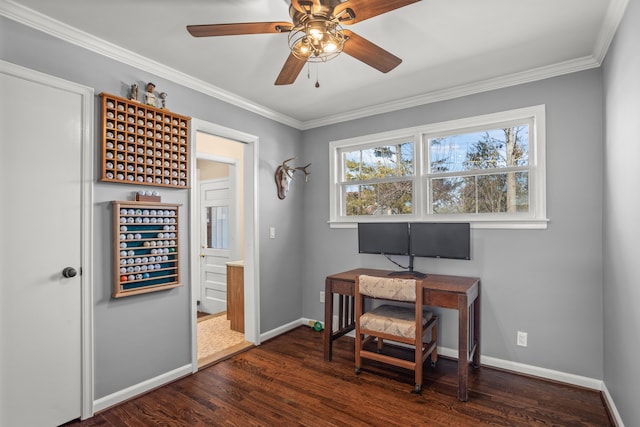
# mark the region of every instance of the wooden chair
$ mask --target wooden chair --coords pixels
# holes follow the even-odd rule
[[[431,355],[431,364],[433,368],[437,361],[437,317],[433,313],[423,311],[422,305],[423,295],[420,280],[359,275],[355,280],[356,311],[355,372],[360,373],[363,359],[369,359],[415,371],[415,393],[421,393],[422,387],[423,365],[426,359]],[[385,351],[385,341],[407,344],[414,347],[414,359],[410,360],[398,358]],[[363,308],[365,298],[369,299],[412,303],[411,306],[383,304],[367,312]],[[377,340],[377,349],[365,349],[366,345]],[[430,331],[430,340],[425,342],[425,337]]]

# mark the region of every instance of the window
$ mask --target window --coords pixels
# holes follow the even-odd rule
[[[332,226],[353,226],[356,222],[377,221],[469,221],[476,227],[489,227],[546,228],[545,176],[544,153],[544,106],[522,109],[344,140],[330,142],[332,183],[330,205]]]
[[[434,214],[442,214],[518,212],[528,212],[529,206],[528,176],[529,132],[530,126],[528,122],[513,124],[504,124],[490,128],[444,136],[433,135],[426,138],[429,169],[427,175],[431,207],[430,212]]]
[[[414,148],[413,141],[401,140],[370,146],[348,147],[341,151],[343,177],[341,187],[341,194],[346,216],[385,215],[400,215],[413,213],[414,177]]]
[[[207,247],[213,249],[229,249],[229,210],[228,206],[214,206],[206,208],[206,221]]]

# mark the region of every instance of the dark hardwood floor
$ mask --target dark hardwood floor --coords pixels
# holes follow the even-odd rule
[[[68,424],[77,426],[335,426],[612,426],[599,392],[483,367],[471,372],[469,402],[459,402],[456,397],[456,362],[441,357],[435,369],[426,366],[422,395],[412,394],[413,374],[399,369],[390,371],[388,367],[367,362],[359,376],[354,373],[353,352],[354,340],[345,336],[334,343],[334,355],[332,363],[323,361],[322,333],[303,326],[256,347],[140,397],[100,413],[87,421]]]

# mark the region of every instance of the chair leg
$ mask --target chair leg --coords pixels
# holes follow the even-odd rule
[[[361,363],[360,350],[361,352],[361,335],[356,330],[355,343],[355,352],[354,356],[355,362],[355,373],[358,374],[360,373]]]
[[[422,337],[416,337],[415,346],[415,353],[414,358],[415,383],[416,387],[414,392],[419,394],[421,390],[422,379],[423,375],[423,367],[425,346],[422,342]]]
[[[431,335],[431,341],[436,343],[435,347],[431,353],[431,368],[435,368],[437,361],[438,354],[437,353],[437,339],[438,333],[437,318],[432,328]]]
[[[377,339],[377,352],[380,354],[383,346],[383,339],[379,337]]]

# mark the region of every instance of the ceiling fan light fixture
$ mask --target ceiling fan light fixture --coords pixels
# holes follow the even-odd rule
[[[338,46],[332,41],[328,41],[324,46],[324,51],[328,53],[331,53],[335,52],[338,48]]]
[[[336,57],[342,52],[355,59],[383,73],[391,71],[403,60],[350,30],[343,30],[342,25],[348,26],[421,1],[420,0],[286,0],[289,4],[290,21],[272,22],[250,22],[195,25],[188,25],[187,30],[193,37],[212,37],[251,34],[259,34],[288,33],[288,43],[290,52],[274,84],[279,86],[293,84],[307,62],[326,62]]]
[[[326,18],[316,18],[306,20],[293,28],[289,34],[289,46],[293,55],[300,59],[312,62],[326,62],[336,57],[342,52],[346,38],[342,28],[337,22]]]

